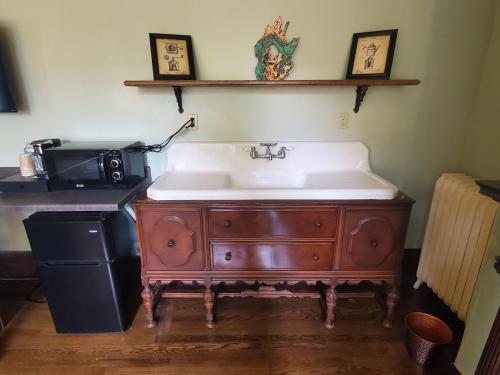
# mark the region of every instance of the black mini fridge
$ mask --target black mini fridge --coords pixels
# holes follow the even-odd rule
[[[38,212],[23,221],[37,266],[57,333],[88,333],[125,331],[131,323],[140,303],[140,261],[137,249],[137,242],[134,222],[126,211],[113,212]]]

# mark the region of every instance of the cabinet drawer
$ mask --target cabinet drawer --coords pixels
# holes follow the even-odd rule
[[[245,209],[241,210],[223,209],[211,209],[209,212],[209,236],[212,238],[274,238],[278,237],[299,238],[325,238],[332,239],[336,237],[337,219],[337,209],[331,209],[299,210],[267,209]]]
[[[201,214],[199,210],[155,210],[150,209],[139,211],[138,221],[141,237],[141,256],[144,270],[199,270],[203,269],[203,258],[201,234]]]
[[[211,247],[212,263],[213,270],[248,270],[281,269],[286,270],[290,269],[299,270],[330,270],[332,266],[334,250],[334,243],[274,243],[270,244],[260,243],[212,243]]]

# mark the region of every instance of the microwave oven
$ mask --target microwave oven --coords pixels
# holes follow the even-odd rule
[[[42,157],[44,166],[48,179],[49,190],[77,190],[100,189],[126,189],[134,186],[145,178],[145,165],[144,156],[138,147],[142,144],[138,142],[70,142],[57,147],[45,149]]]

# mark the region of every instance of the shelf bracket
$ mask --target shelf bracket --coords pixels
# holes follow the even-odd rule
[[[175,96],[177,101],[178,107],[178,111],[179,113],[183,113],[184,112],[182,98],[182,87],[178,86],[173,86]]]
[[[359,85],[361,86],[357,86],[356,91],[356,96],[355,105],[354,110],[353,108],[354,113],[358,113],[361,105],[365,96],[369,86],[363,85]]]

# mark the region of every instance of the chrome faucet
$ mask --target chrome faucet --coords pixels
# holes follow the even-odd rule
[[[278,154],[273,154],[271,151],[271,147],[273,147],[277,145],[277,143],[260,143],[260,146],[266,147],[266,153],[264,154],[259,154],[256,148],[257,147],[251,147],[250,150],[250,157],[253,159],[260,159],[258,158],[266,159],[270,160],[270,161],[276,158],[280,159],[284,159],[286,156],[286,151],[290,151],[294,148],[288,147],[281,147],[277,153]]]

